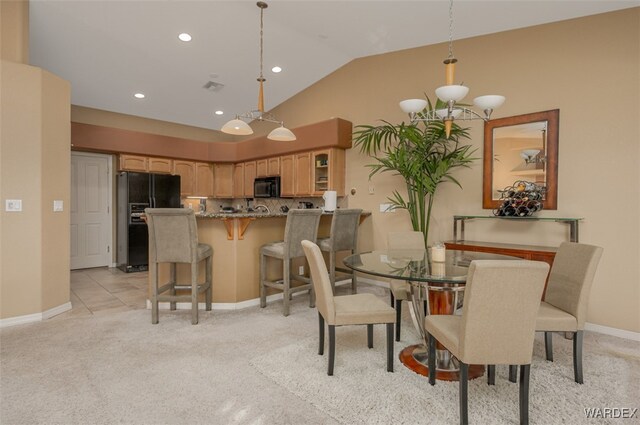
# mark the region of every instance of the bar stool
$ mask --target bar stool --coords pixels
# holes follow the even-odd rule
[[[205,292],[206,311],[211,311],[212,297],[212,262],[213,250],[210,245],[198,243],[197,226],[194,211],[190,209],[176,208],[146,208],[145,213],[149,236],[149,272],[152,285],[151,295],[152,313],[152,324],[158,324],[158,305],[160,301],[169,302],[171,310],[176,310],[176,302],[192,302],[192,324],[198,324],[198,293]],[[186,263],[191,265],[191,282],[187,285],[177,284],[176,263]],[[170,263],[170,281],[159,288],[158,275],[158,263]],[[206,260],[205,279],[204,283],[198,284],[198,265],[202,260]],[[191,289],[191,295],[176,295],[176,290]],[[168,290],[170,294],[162,294]]]
[[[309,291],[310,295],[310,307],[314,306],[314,296],[311,279],[291,272],[290,268],[292,259],[305,256],[301,243],[302,240],[316,241],[321,212],[319,209],[291,209],[288,213],[285,228],[284,240],[263,245],[260,249],[260,304],[262,308],[266,307],[266,292],[268,287],[283,291],[283,315],[288,317],[290,308],[290,297],[294,292]],[[278,259],[283,261],[283,280],[273,281],[267,280],[266,274],[267,256]],[[291,280],[303,282],[303,285],[291,287]]]
[[[336,253],[340,251],[350,251],[352,255],[357,248],[357,240],[359,221],[362,209],[337,209],[333,214],[330,233],[330,237],[318,239],[318,245],[322,252],[327,252],[329,255],[329,277],[332,288],[335,294],[335,289],[336,271],[347,273],[351,275],[352,285],[352,292],[357,294],[357,283],[355,271],[345,268],[336,267]]]

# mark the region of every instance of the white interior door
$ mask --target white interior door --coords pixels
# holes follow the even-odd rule
[[[73,152],[71,156],[71,208],[70,213],[71,235],[71,256],[70,261],[71,269],[79,269],[112,265],[111,244],[112,240],[111,191],[111,158],[107,155]]]

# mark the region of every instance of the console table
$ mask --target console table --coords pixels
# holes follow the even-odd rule
[[[503,220],[525,222],[535,221],[550,222],[557,222],[569,225],[570,234],[569,239],[570,242],[578,242],[578,223],[583,218],[563,218],[541,217],[505,217],[478,215],[454,215],[453,234],[454,240],[444,242],[447,249],[467,251],[473,251],[514,256],[529,260],[540,261],[546,262],[551,266],[553,263],[557,249],[556,247],[489,242],[483,241],[466,241],[464,238],[465,226],[465,221],[478,220]],[[458,232],[458,225],[459,224],[460,232]]]

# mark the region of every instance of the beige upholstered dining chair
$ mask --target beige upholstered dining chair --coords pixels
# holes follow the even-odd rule
[[[342,251],[349,251],[352,255],[357,248],[357,239],[359,222],[362,209],[336,209],[333,214],[329,238],[324,238],[318,239],[317,243],[321,250],[328,253],[329,259],[329,274],[332,287],[335,292],[336,271],[345,272],[351,274],[352,288],[352,293],[357,293],[357,280],[355,271],[341,267],[336,267],[336,253]]]
[[[205,291],[205,303],[207,312],[211,310],[212,298],[212,262],[213,250],[210,245],[198,243],[197,226],[194,210],[181,208],[146,208],[145,213],[149,236],[149,271],[151,286],[152,324],[158,324],[159,302],[170,302],[171,311],[176,309],[176,302],[192,302],[192,324],[198,324],[198,294]],[[176,263],[189,263],[191,268],[190,275],[191,282],[187,285],[177,284]],[[158,269],[160,263],[169,263],[170,269],[169,282],[159,287]],[[198,285],[198,264],[205,259],[205,281]],[[177,295],[175,290],[190,289],[190,295]]]
[[[321,209],[291,209],[288,213],[285,227],[284,240],[263,245],[260,249],[260,304],[262,308],[266,307],[267,287],[283,291],[283,315],[288,317],[290,310],[290,297],[294,292],[308,291],[310,296],[309,305],[314,307],[314,294],[310,278],[291,272],[291,259],[305,256],[301,243],[302,239],[316,241],[321,213]],[[283,276],[282,280],[272,281],[267,279],[267,257],[279,259],[283,264]],[[291,287],[291,280],[302,282],[301,286]]]
[[[536,331],[544,331],[545,339],[546,357],[548,361],[553,361],[552,339],[552,332],[573,332],[573,361],[575,382],[583,384],[582,357],[583,333],[586,319],[588,299],[596,270],[603,251],[602,247],[578,243],[564,242],[560,246],[555,257],[549,276],[545,298],[541,304],[536,323]]]
[[[450,315],[431,315],[426,317],[424,322],[429,344],[428,363],[430,384],[435,385],[436,370],[435,347],[436,340],[445,346],[459,361],[460,373],[460,423],[468,424],[468,368],[470,364],[488,365],[488,384],[494,384],[495,364],[520,365],[520,424],[528,423],[529,374],[532,357],[536,318],[549,266],[543,262],[520,260],[476,260],[470,264],[466,286],[462,316]]]
[[[403,280],[392,280],[390,283],[390,292],[391,306],[395,307],[396,313],[396,341],[400,341],[401,329],[402,301],[406,301],[410,299],[410,287],[408,282]],[[400,232],[388,232],[388,249],[425,249],[424,236],[422,232],[416,231],[404,231]]]
[[[319,355],[324,354],[324,325],[326,320],[329,332],[329,346],[328,375],[333,376],[335,353],[335,326],[352,325],[367,325],[367,340],[369,349],[373,347],[373,324],[386,324],[387,356],[387,372],[393,372],[393,324],[395,320],[395,313],[393,309],[373,294],[355,294],[340,296],[334,296],[325,262],[319,247],[313,242],[305,240],[302,245],[309,263],[313,285],[316,293],[319,324]]]

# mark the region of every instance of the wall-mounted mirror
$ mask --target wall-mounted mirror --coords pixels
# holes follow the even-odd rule
[[[531,181],[546,187],[546,194],[543,204],[543,209],[557,209],[558,136],[559,130],[559,109],[491,120],[485,123],[484,133],[483,208],[489,209],[497,208],[500,204],[501,190],[519,180]]]

